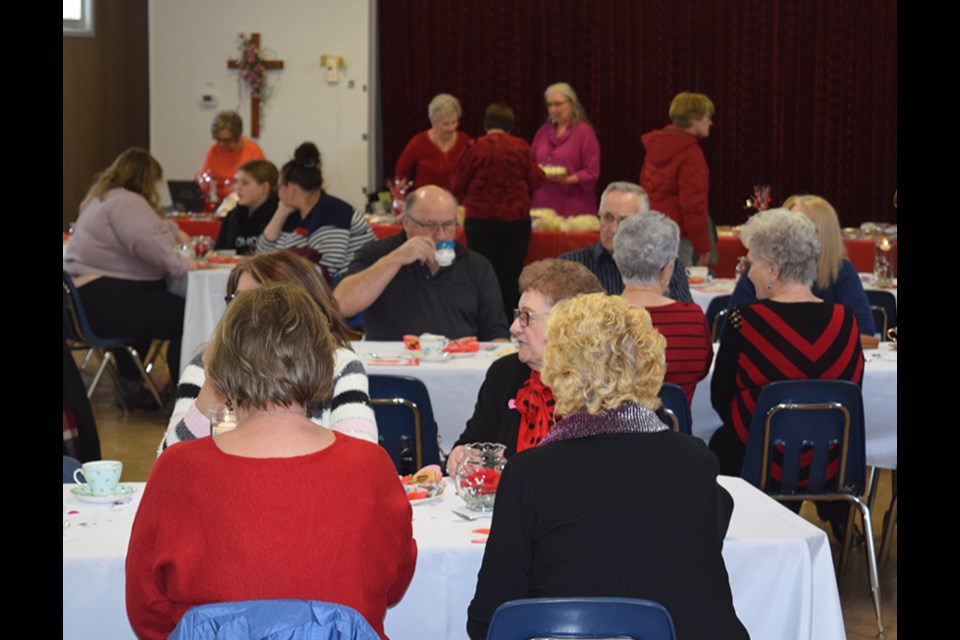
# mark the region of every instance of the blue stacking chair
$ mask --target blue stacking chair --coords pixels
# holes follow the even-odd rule
[[[187,611],[171,634],[168,640],[379,640],[379,636],[369,624],[356,610],[344,605],[325,602],[285,599],[215,603],[196,606]]]
[[[402,439],[406,435],[415,449],[415,464],[417,470],[427,465],[441,463],[438,442],[438,429],[433,413],[428,391],[423,382],[413,377],[369,374],[369,393],[377,422],[381,445],[387,450],[399,472],[401,468],[400,456]]]
[[[632,638],[636,640],[676,640],[676,635],[671,616],[663,606],[649,600],[625,598],[599,598],[545,598],[517,600],[505,603],[494,612],[488,629],[487,640],[526,640],[545,637],[556,638]]]
[[[761,392],[752,419],[741,476],[746,480],[779,501],[846,501],[856,506],[862,515],[869,576],[879,635],[883,633],[876,555],[869,506],[860,498],[866,487],[864,415],[861,390],[855,383],[841,380],[789,380],[769,383]],[[838,564],[838,576],[842,575],[852,535],[853,508],[851,509]]]
[[[692,418],[687,396],[684,391],[680,386],[670,383],[664,383],[661,388],[660,393],[660,397],[663,404],[664,410],[672,421],[673,430],[690,435],[692,435]]]
[[[92,396],[104,372],[108,370],[113,380],[118,400],[123,404],[123,396],[111,364],[113,357],[109,349],[125,349],[131,357],[148,389],[159,407],[164,406],[160,393],[149,373],[155,360],[161,351],[162,342],[154,342],[143,360],[132,344],[139,340],[131,338],[103,338],[96,335],[90,326],[79,294],[69,274],[63,270],[63,334],[71,349],[86,349],[97,354],[101,363],[87,392],[88,398]]]
[[[726,316],[729,311],[728,307],[732,295],[726,294],[715,296],[710,302],[705,313],[706,319],[711,331],[711,338],[714,343],[721,338]]]
[[[78,469],[82,466],[79,460],[71,456],[63,455],[63,483],[66,484],[74,483],[73,475],[76,469]]]
[[[880,290],[865,290],[870,305],[873,316],[876,331],[880,334],[881,340],[887,340],[887,333],[889,329],[897,327],[897,299],[891,292]]]

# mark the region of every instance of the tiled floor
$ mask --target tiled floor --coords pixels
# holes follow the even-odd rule
[[[97,390],[93,404],[99,430],[103,458],[123,460],[124,464],[123,479],[127,481],[145,481],[155,459],[157,447],[166,428],[166,418],[158,413],[125,414],[115,407],[108,385],[104,384]],[[876,629],[863,549],[854,549],[840,589],[841,601],[848,638],[852,640],[876,638]],[[889,559],[880,571],[883,614],[889,640],[897,638],[897,549],[895,540]],[[883,471],[873,518],[875,534],[879,537],[882,529],[882,518],[889,505],[890,487],[890,473]],[[815,512],[811,504],[806,504],[801,513],[809,519],[816,521]]]

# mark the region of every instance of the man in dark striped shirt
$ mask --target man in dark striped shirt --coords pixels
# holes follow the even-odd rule
[[[601,196],[598,215],[600,219],[599,241],[585,248],[560,255],[558,259],[573,261],[582,264],[595,274],[609,295],[619,295],[624,291],[624,286],[621,275],[613,259],[613,240],[620,223],[626,218],[649,210],[649,200],[643,188],[636,184],[628,182],[613,182],[608,185]],[[680,302],[693,302],[688,284],[685,270],[677,260],[667,291],[664,295]]]

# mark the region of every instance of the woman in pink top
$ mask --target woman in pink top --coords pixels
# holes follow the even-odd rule
[[[64,268],[72,277],[77,287],[92,329],[100,337],[129,339],[139,344],[138,351],[145,356],[152,339],[170,340],[167,352],[167,363],[174,384],[180,371],[179,360],[185,299],[168,292],[164,278],[185,276],[191,262],[176,251],[179,242],[189,240],[173,222],[163,219],[157,206],[159,198],[156,187],[163,174],[160,165],[145,149],[131,148],[120,154],[113,164],[97,177],[84,199],[74,232],[64,255]],[[132,384],[127,393],[136,394],[141,376],[125,351],[117,351],[120,375]]]
[[[595,189],[600,172],[600,149],[598,141],[574,90],[568,83],[559,83],[549,86],[544,93],[548,112],[548,121],[540,127],[533,140],[532,149],[536,160],[545,170],[547,181],[533,194],[531,206],[535,208],[551,208],[564,217],[587,213],[595,214],[597,201]]]

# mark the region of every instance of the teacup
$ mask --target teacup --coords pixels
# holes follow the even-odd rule
[[[95,496],[104,496],[116,494],[122,472],[122,462],[114,460],[101,460],[84,463],[81,468],[74,471],[73,478],[75,483],[87,486],[91,494]],[[81,482],[78,477],[82,474],[86,483]]]
[[[448,343],[447,338],[441,335],[427,334],[422,334],[419,339],[420,347],[424,359],[436,361],[443,360],[445,356],[444,350]]]
[[[706,266],[691,266],[686,268],[686,272],[691,283],[698,284],[709,282],[709,268]]]
[[[436,261],[439,266],[444,267],[450,266],[455,261],[455,243],[451,240],[442,240],[436,242]]]

